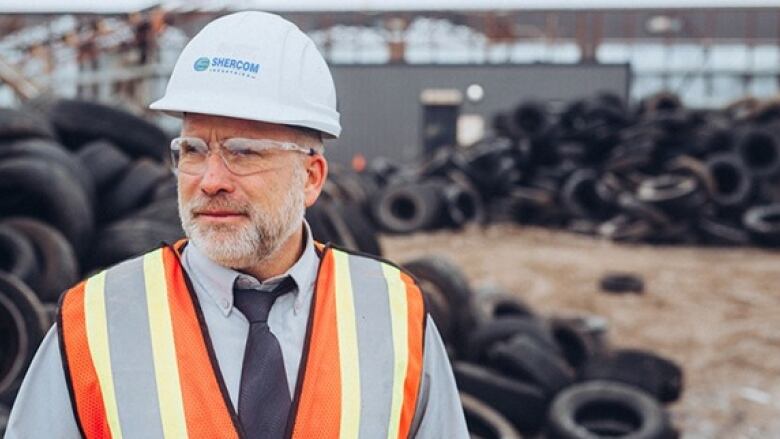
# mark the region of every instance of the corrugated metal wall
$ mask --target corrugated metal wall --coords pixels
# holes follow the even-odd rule
[[[533,98],[568,101],[580,97],[590,96],[599,91],[607,90],[626,98],[629,88],[630,74],[629,65],[536,65],[383,65],[379,66],[331,65],[337,90],[343,130],[341,139],[327,143],[328,157],[335,162],[347,163],[355,153],[361,152],[368,159],[383,156],[403,161],[417,157],[421,151],[422,106],[419,99],[423,90],[448,88],[461,90],[465,97],[467,86],[478,83],[484,90],[484,98],[476,104],[464,99],[461,113],[484,115],[488,126],[493,114],[513,108],[522,100]]]

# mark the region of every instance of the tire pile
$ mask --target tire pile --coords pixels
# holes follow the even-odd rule
[[[411,165],[402,167],[383,159],[372,162],[362,179],[375,189],[365,207],[379,228],[388,233],[402,233],[458,226],[470,221],[509,221],[563,228],[619,241],[676,244],[747,245],[780,246],[780,103],[738,103],[720,111],[686,110],[675,95],[661,94],[643,102],[632,110],[620,98],[605,94],[570,103],[562,108],[540,102],[523,102],[511,112],[494,117],[494,136],[466,148],[445,147]]]
[[[472,437],[510,439],[524,437],[558,439],[630,438],[666,439],[679,437],[664,406],[679,399],[683,389],[683,371],[674,362],[651,352],[634,349],[611,349],[607,341],[607,325],[603,319],[593,316],[570,317],[538,315],[516,295],[492,286],[472,288],[461,272],[453,264],[442,258],[428,257],[409,261],[403,266],[417,278],[425,296],[427,306],[448,350]]]
[[[178,217],[175,180],[166,162],[168,138],[159,128],[130,113],[109,106],[83,101],[40,98],[19,109],[0,109],[0,335],[0,425],[4,426],[4,419],[35,351],[52,322],[60,294],[90,273],[183,236]]]

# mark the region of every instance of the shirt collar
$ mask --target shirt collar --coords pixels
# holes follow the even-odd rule
[[[233,291],[234,285],[241,288],[253,288],[265,290],[281,281],[284,277],[291,276],[297,286],[293,291],[295,298],[293,310],[296,314],[300,311],[308,295],[312,294],[320,258],[316,252],[309,224],[304,219],[304,250],[300,257],[285,273],[268,279],[262,282],[251,276],[221,265],[210,259],[192,242],[184,248],[182,257],[184,265],[188,275],[199,288],[203,290],[214,300],[225,316],[229,315],[233,307]]]

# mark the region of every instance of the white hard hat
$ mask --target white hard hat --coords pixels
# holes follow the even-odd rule
[[[165,111],[176,115],[185,112],[215,115],[311,128],[323,133],[325,137],[337,138],[341,130],[336,103],[336,91],[328,66],[311,39],[292,23],[276,15],[262,12],[253,11],[230,14],[217,19],[205,26],[184,48],[176,63],[163,97],[150,105],[151,109]]]

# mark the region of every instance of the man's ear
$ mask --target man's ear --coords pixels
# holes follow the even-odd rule
[[[315,154],[305,158],[304,166],[306,173],[306,180],[304,188],[305,202],[305,206],[309,207],[315,203],[321,192],[328,173],[328,162],[322,154]]]

